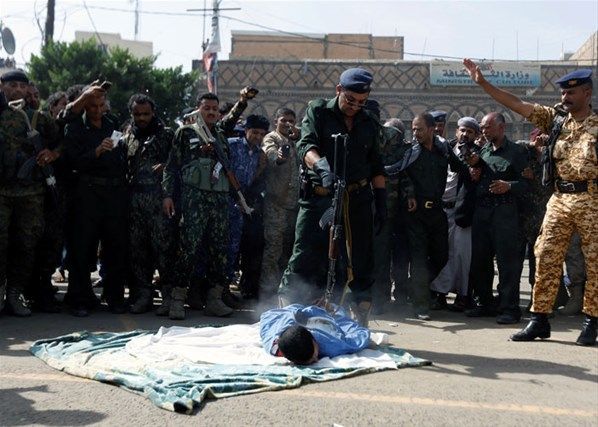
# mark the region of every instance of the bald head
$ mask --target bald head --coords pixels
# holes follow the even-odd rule
[[[491,142],[494,145],[499,145],[503,142],[505,134],[505,117],[500,113],[496,112],[492,112],[483,117],[480,126],[482,133],[487,141]]]

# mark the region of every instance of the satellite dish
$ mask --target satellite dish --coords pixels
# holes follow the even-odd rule
[[[1,41],[4,48],[9,55],[10,55],[14,54],[15,50],[15,40],[12,31],[7,27],[3,27],[0,33],[1,35]]]

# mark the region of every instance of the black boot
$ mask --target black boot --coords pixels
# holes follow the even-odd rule
[[[597,317],[586,315],[583,323],[582,330],[576,342],[577,345],[588,346],[592,346],[596,344],[597,332]]]
[[[526,326],[525,328],[510,337],[510,341],[532,341],[536,338],[546,339],[550,337],[551,332],[547,314],[543,313],[532,313],[530,322]]]

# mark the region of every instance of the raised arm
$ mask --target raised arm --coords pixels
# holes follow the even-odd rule
[[[534,108],[534,104],[523,101],[515,95],[509,92],[494,86],[485,79],[479,67],[471,59],[465,58],[463,61],[463,65],[468,72],[472,80],[477,84],[490,96],[499,103],[513,111],[527,118],[532,114]]]

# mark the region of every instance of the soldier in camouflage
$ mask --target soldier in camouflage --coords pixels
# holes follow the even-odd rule
[[[175,286],[172,291],[169,315],[171,319],[185,319],[184,303],[191,276],[198,262],[198,253],[201,246],[206,252],[206,275],[209,286],[204,315],[225,316],[232,313],[232,309],[222,302],[222,292],[227,283],[226,270],[226,249],[228,240],[229,192],[229,182],[223,172],[218,168],[213,145],[208,141],[204,141],[197,131],[196,124],[183,126],[177,130],[165,169],[162,184],[164,193],[163,208],[165,214],[171,219],[175,213],[174,195],[177,184],[181,185],[180,253],[176,265]],[[199,114],[209,128],[215,140],[227,155],[230,150],[221,128],[217,124],[219,113],[218,109],[219,101],[217,96],[210,92],[199,97]]]
[[[59,156],[59,152],[44,148],[38,151],[34,145],[34,129],[40,134],[43,146],[47,147],[57,139],[57,127],[48,115],[25,110],[23,99],[30,83],[25,73],[19,70],[5,72],[0,78],[1,87],[4,98],[0,110],[0,309],[3,304],[6,291],[6,307],[9,312],[17,316],[30,316],[30,310],[23,302],[21,294],[30,278],[37,243],[43,231],[44,187],[44,176],[41,169],[55,161]],[[27,176],[19,176],[25,163],[31,158],[35,159],[36,165]]]
[[[299,190],[299,161],[295,144],[300,132],[295,126],[296,116],[293,110],[286,108],[281,108],[276,112],[275,119],[276,129],[265,136],[262,148],[267,157],[268,166],[265,178],[264,223],[264,235],[265,243],[261,269],[259,289],[260,299],[264,300],[274,296],[285,268],[291,255],[294,238],[294,233],[298,210]]]
[[[546,152],[547,173],[543,182],[554,185],[555,191],[549,200],[539,236],[535,246],[537,265],[533,292],[532,317],[526,328],[511,336],[512,341],[529,341],[539,338],[544,339],[549,338],[551,333],[548,315],[552,311],[557,291],[560,285],[563,261],[573,232],[578,230],[585,258],[587,279],[583,303],[584,321],[576,344],[587,346],[596,344],[598,309],[598,225],[596,219],[598,212],[598,115],[592,111],[591,104],[593,88],[590,69],[577,70],[562,77],[555,82],[561,87],[562,114],[557,109],[523,101],[516,96],[492,85],[485,79],[479,67],[469,59],[465,59],[464,64],[474,82],[499,103],[523,116],[543,132],[548,133],[562,124],[554,143]]]
[[[172,288],[174,256],[175,225],[171,219],[164,216],[162,210],[162,202],[163,198],[161,184],[163,171],[175,134],[155,115],[155,103],[148,95],[136,94],[129,99],[129,109],[131,113],[132,123],[123,137],[127,148],[128,168],[128,179],[130,191],[129,220],[129,250],[131,277],[132,281],[129,285],[134,298],[130,309],[131,313],[142,313],[151,310],[153,298],[152,279],[155,268],[159,271],[163,302],[157,311],[157,315],[167,315],[170,308],[170,295]]]

